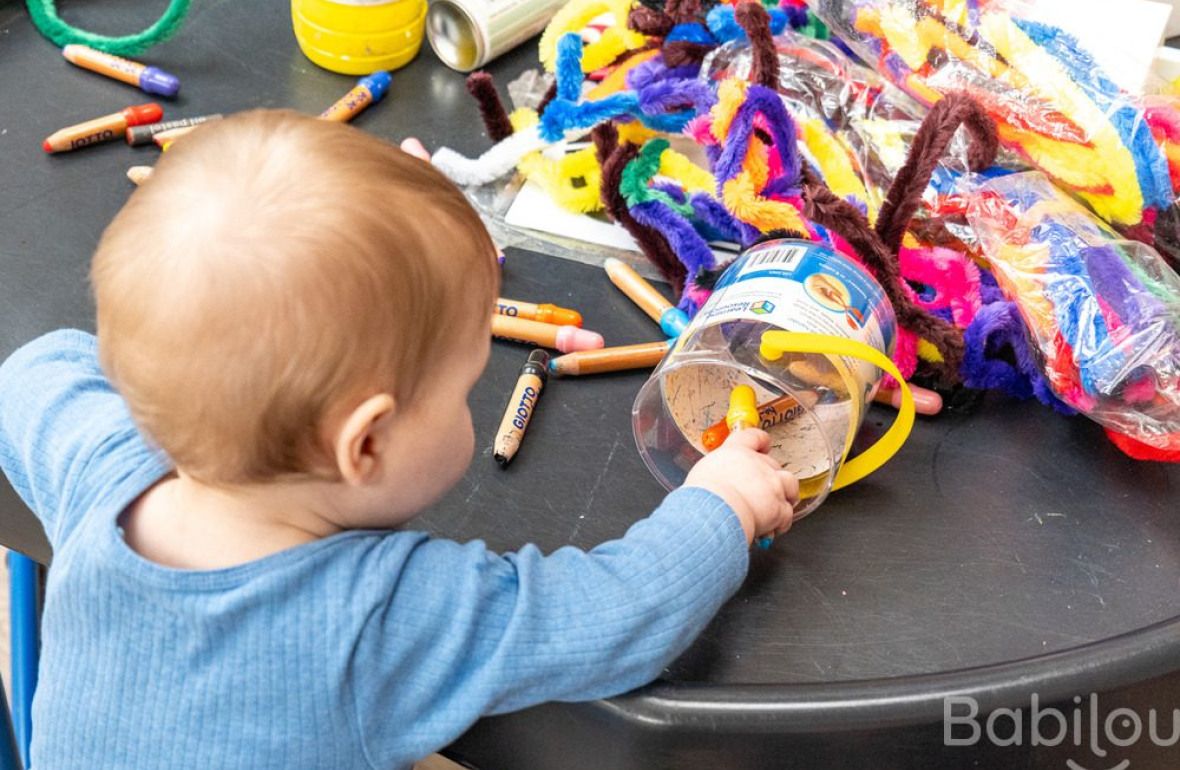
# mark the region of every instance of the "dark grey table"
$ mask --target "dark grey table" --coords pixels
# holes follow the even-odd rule
[[[1175,768],[1180,749],[1154,747],[1146,734],[1151,708],[1161,710],[1157,732],[1167,739],[1180,693],[1180,521],[1175,495],[1180,469],[1127,461],[1084,419],[1063,419],[1038,406],[989,397],[974,414],[950,414],[920,423],[904,452],[881,473],[835,497],[768,552],[754,552],[748,582],[693,647],[653,686],[629,696],[581,705],[556,704],[478,723],[449,753],[484,768],[948,767],[1063,768],[1068,758],[1082,768]],[[20,2],[0,4],[0,357],[37,334],[62,326],[93,327],[86,263],[102,229],[131,191],[124,169],[154,160],[155,151],[114,144],[50,158],[40,150],[41,138],[63,125],[146,100],[136,90],[72,68],[31,27]],[[628,410],[643,373],[553,382],[518,459],[507,472],[496,468],[487,449],[525,349],[500,342],[472,401],[481,453],[460,485],[420,521],[437,534],[510,550],[532,540],[548,550],[569,543],[585,548],[618,535],[657,504],[662,491],[644,470],[632,443]],[[151,51],[150,60],[182,76],[182,96],[166,108],[174,116],[266,106],[317,112],[348,90],[353,80],[321,71],[302,57],[293,41],[285,2],[197,2],[179,37]],[[396,75],[387,100],[358,119],[356,125],[392,140],[411,134],[473,154],[489,146],[459,74],[448,71],[427,50]],[[656,328],[612,288],[597,268],[513,250],[505,270],[504,295],[578,306],[590,325],[618,344],[654,339]],[[1055,703],[1072,726],[1062,745],[994,747],[985,733],[975,747],[943,746],[945,696],[973,696],[985,715],[997,707],[1022,708],[1026,729],[1034,692],[1042,709]],[[68,17],[103,32],[140,29],[164,3],[111,2],[66,5]],[[5,484],[0,496],[0,542],[43,560],[51,556],[38,525]],[[1128,749],[1113,746],[1101,721],[1115,707],[1133,707],[1146,735]],[[501,85],[536,60],[532,45],[494,63]],[[1113,723],[1116,742],[1127,736],[1135,722],[1124,712]],[[1098,694],[1099,732],[1089,730],[1091,692]],[[1074,697],[1083,699],[1081,733],[1073,734]],[[1011,736],[1011,717],[1001,712],[993,733]],[[1042,736],[1054,737],[1053,723],[1042,721]],[[874,412],[870,431],[889,418]],[[965,724],[950,737],[971,738]]]

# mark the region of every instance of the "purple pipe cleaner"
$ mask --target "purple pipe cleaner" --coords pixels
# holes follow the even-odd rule
[[[647,200],[630,207],[630,212],[636,221],[661,233],[667,240],[673,251],[688,270],[684,289],[688,288],[693,278],[702,270],[714,267],[715,261],[711,250],[706,242],[687,220],[680,216],[663,202],[656,200]],[[682,294],[682,304],[689,304],[691,308],[681,307],[687,312],[696,313],[695,302]]]
[[[775,91],[759,85],[752,85],[748,88],[746,101],[739,108],[730,128],[726,146],[715,164],[714,171],[717,177],[719,189],[727,181],[737,176],[741,170],[749,143],[753,134],[755,117],[760,113],[766,118],[775,146],[779,153],[784,172],[783,177],[796,185],[800,177],[801,163],[796,144],[796,126],[785,106]]]
[[[1077,413],[1055,396],[1035,360],[1028,342],[1024,324],[1016,304],[1001,300],[984,305],[964,333],[965,353],[961,368],[964,384],[968,387],[978,389],[997,389],[1019,399],[1026,399],[1033,395],[1042,403],[1065,415]],[[1014,365],[998,357],[1005,348],[1011,351]]]

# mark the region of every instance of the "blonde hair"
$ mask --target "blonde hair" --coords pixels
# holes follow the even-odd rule
[[[328,420],[375,392],[388,391],[404,406],[428,377],[428,369],[456,335],[485,334],[499,283],[493,245],[479,218],[460,192],[435,168],[360,130],[283,111],[252,111],[205,125],[172,146],[104,232],[92,264],[101,363],[140,426],[184,472],[209,483],[239,483],[293,476],[336,477],[324,428]]]

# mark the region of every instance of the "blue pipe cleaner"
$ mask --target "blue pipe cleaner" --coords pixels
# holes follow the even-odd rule
[[[652,73],[644,89],[612,94],[600,100],[579,102],[583,74],[581,70],[582,45],[580,35],[568,33],[557,42],[557,95],[540,116],[539,134],[546,141],[558,141],[569,131],[589,128],[603,121],[624,117],[635,119],[651,129],[666,133],[680,133],[689,120],[698,114],[697,106],[668,111],[668,107],[687,103],[712,105],[707,87],[695,79],[677,79],[683,96],[673,104],[667,93],[676,89]],[[651,97],[645,106],[644,98],[648,93]]]
[[[572,102],[579,101],[584,77],[581,68],[581,62],[583,49],[581,37],[575,33],[567,33],[560,38],[557,45],[557,55],[555,72],[556,82],[556,98]]]
[[[721,4],[714,7],[706,14],[706,23],[709,31],[718,43],[734,41],[748,42],[748,37],[745,31],[736,20],[734,6]],[[784,31],[788,23],[787,13],[778,8],[767,8],[770,19],[770,30],[772,35],[779,35]]]
[[[1142,110],[1135,106],[1114,82],[1107,78],[1098,64],[1074,37],[1055,27],[1024,19],[1013,19],[1014,23],[1038,45],[1054,57],[1064,68],[1073,82],[1086,93],[1107,116],[1132,155],[1145,206],[1165,208],[1173,203],[1174,199],[1167,160],[1161,148],[1156,144]]]
[[[716,42],[708,29],[697,21],[674,25],[665,38],[665,42],[672,42],[683,41],[706,45],[715,45]]]

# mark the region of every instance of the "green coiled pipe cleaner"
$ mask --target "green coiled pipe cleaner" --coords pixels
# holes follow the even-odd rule
[[[111,54],[123,56],[134,56],[142,53],[154,45],[172,37],[181,25],[189,10],[191,0],[169,0],[169,4],[163,15],[147,28],[134,34],[123,36],[106,36],[80,29],[67,23],[58,15],[54,0],[28,0],[27,7],[34,26],[47,38],[60,47],[70,44],[82,44]]]

